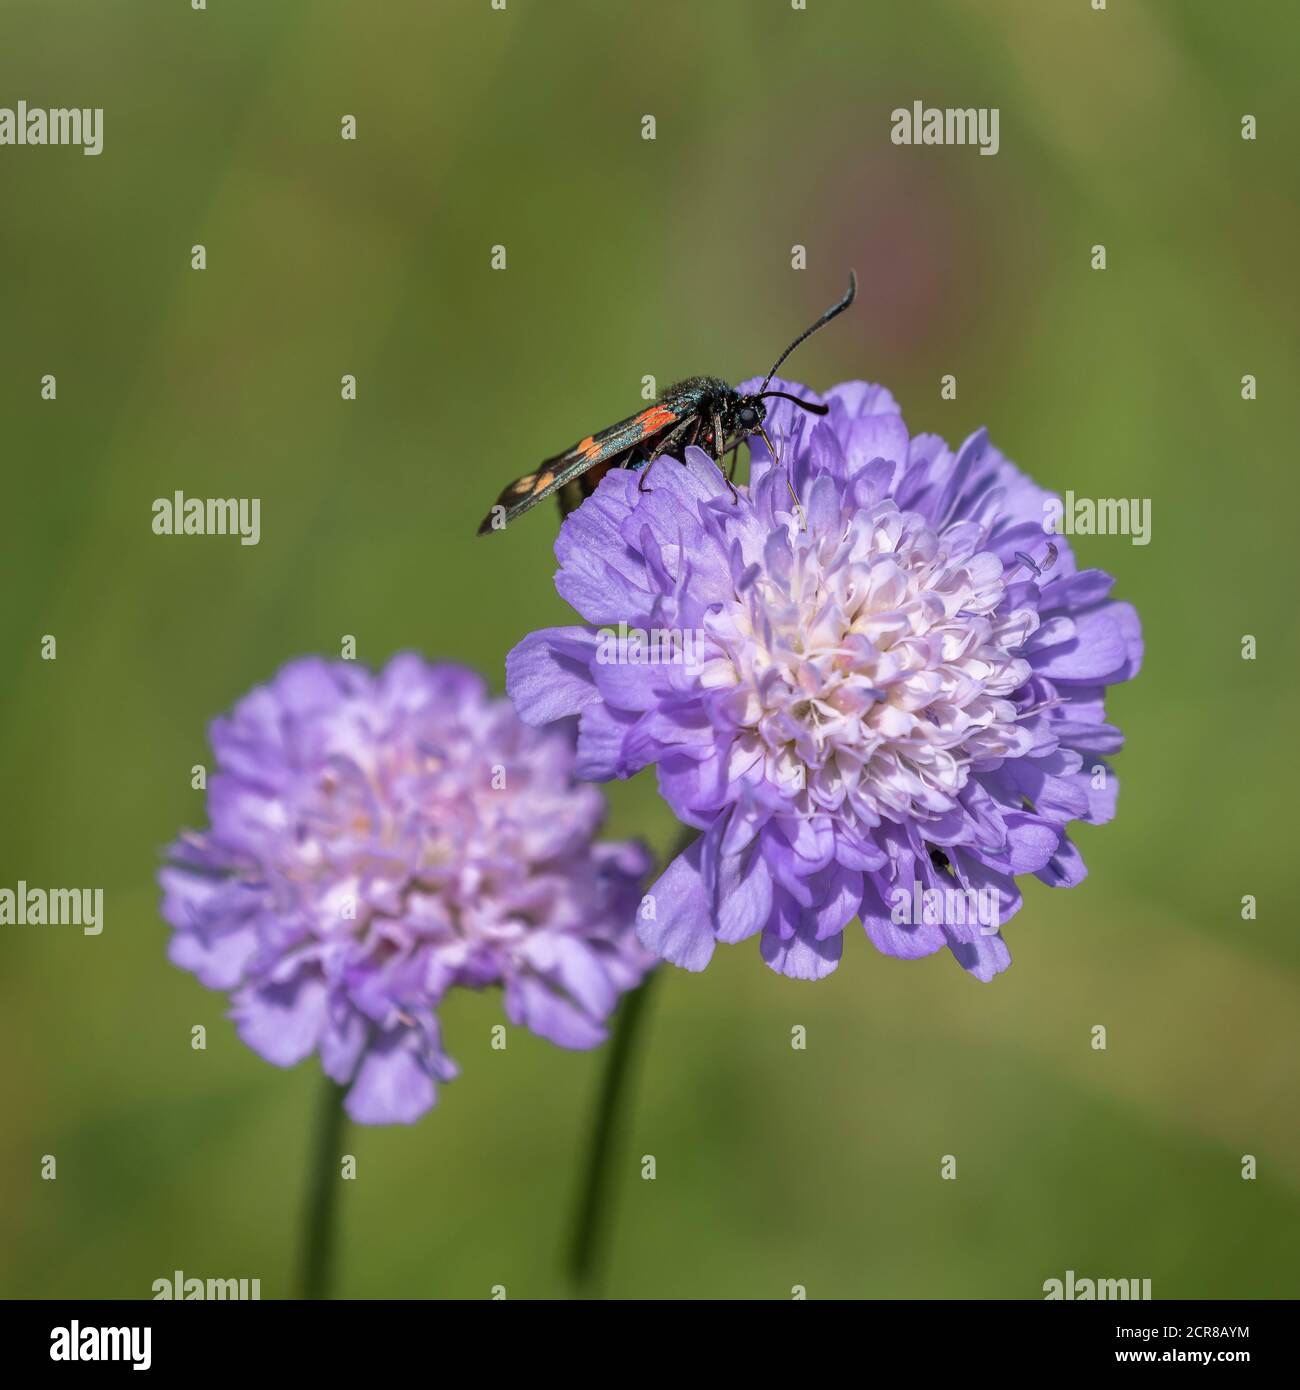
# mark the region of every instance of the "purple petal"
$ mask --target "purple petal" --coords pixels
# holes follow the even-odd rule
[[[570,627],[539,630],[530,634],[509,653],[506,660],[507,691],[521,719],[535,726],[575,715],[599,698],[589,669],[597,648],[595,635],[582,628]]]
[[[701,870],[702,844],[698,839],[676,858],[649,891],[647,897],[653,905],[653,917],[647,919],[644,912],[639,916],[637,937],[646,949],[672,963],[692,971],[703,970],[713,954],[715,942],[709,907],[709,898]]]

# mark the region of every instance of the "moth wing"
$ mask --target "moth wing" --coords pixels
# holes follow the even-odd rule
[[[607,463],[635,446],[661,433],[679,418],[678,413],[665,405],[654,405],[581,441],[562,453],[545,461],[534,471],[518,479],[504,489],[478,529],[479,536],[500,529],[563,486],[598,464]],[[499,508],[504,513],[499,523],[496,519]]]

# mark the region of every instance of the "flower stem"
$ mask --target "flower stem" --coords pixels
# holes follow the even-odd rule
[[[659,972],[653,969],[637,988],[625,994],[615,1019],[606,1068],[592,1127],[585,1177],[579,1197],[568,1269],[576,1292],[580,1297],[599,1297],[603,1257],[609,1225],[609,1178],[621,1120],[629,1097],[626,1080],[649,993]]]
[[[320,1095],[304,1219],[302,1244],[301,1297],[310,1300],[329,1299],[332,1295],[333,1260],[337,1220],[337,1194],[341,1181],[339,1164],[346,1122],[343,1100],[345,1089],[326,1077]]]

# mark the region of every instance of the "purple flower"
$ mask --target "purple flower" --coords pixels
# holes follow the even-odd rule
[[[936,435],[909,436],[895,401],[883,387],[848,382],[820,398],[796,384],[772,384],[830,408],[824,419],[777,400],[765,420],[783,462],[753,443],[750,486],[734,501],[717,468],[700,450],[656,463],[644,494],[634,473],[613,469],[560,532],[556,587],[588,624],[532,633],[507,658],[508,691],[529,724],[578,717],[578,776],[605,781],[656,765],[661,792],[679,819],[703,833],[659,878],[638,928],[643,945],[686,969],[703,970],[716,946],[757,935],[769,966],[794,978],[821,978],[838,965],[844,927],[857,915],[881,952],[910,959],[948,947],[964,968],[985,981],[1010,963],[999,928],[1021,905],[1016,876],[1030,873],[1054,887],[1078,884],[1086,870],[1065,829],[1070,820],[1102,823],[1113,816],[1117,785],[1104,760],[1123,740],[1103,714],[1105,687],[1135,675],[1143,648],[1133,607],[1109,600],[1110,576],[1077,568],[1064,537],[1045,535],[1048,497],[976,432],[954,453]]]
[[[350,663],[308,658],[290,663],[211,727],[217,766],[208,790],[209,831],[181,835],[160,875],[164,916],[175,929],[169,957],[212,989],[229,990],[240,1037],[266,1060],[288,1067],[317,1051],[326,1074],[349,1087],[346,1109],[360,1123],[412,1122],[435,1103],[436,1082],[458,1074],[441,1043],[435,1008],[449,988],[503,985],[506,1017],[564,1048],[590,1048],[605,1040],[605,1023],[622,992],[637,984],[652,960],[635,942],[633,923],[650,857],[638,844],[593,843],[604,812],[598,790],[574,782],[571,732],[530,729],[470,671],[399,654],[377,676]]]

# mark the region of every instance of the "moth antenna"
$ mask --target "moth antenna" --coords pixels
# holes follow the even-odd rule
[[[792,351],[811,335],[849,307],[853,302],[856,295],[857,284],[855,271],[850,270],[849,285],[843,298],[824,313],[792,342],[778,358],[764,380],[758,394],[764,394],[768,384],[776,372]]]
[[[825,405],[809,402],[786,392],[777,390],[759,393],[762,398],[771,398],[778,397],[788,400],[809,412],[819,415],[826,415],[829,411],[829,407]]]

